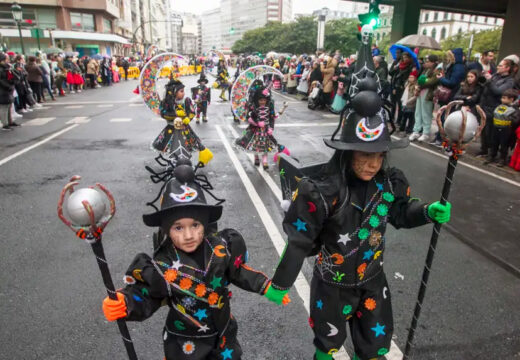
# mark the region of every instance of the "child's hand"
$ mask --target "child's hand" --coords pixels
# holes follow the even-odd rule
[[[118,319],[125,318],[127,315],[127,309],[124,296],[121,292],[116,292],[118,300],[113,300],[107,297],[103,300],[103,309],[104,315],[108,321],[114,321]]]
[[[451,215],[451,203],[447,202],[444,206],[438,201],[429,205],[427,210],[428,214],[429,217],[436,222],[442,224],[449,222]]]
[[[288,295],[289,290],[280,290],[274,289],[271,285],[271,283],[269,283],[264,294],[265,297],[269,300],[277,304],[278,305],[287,305],[291,301]]]
[[[265,126],[265,122],[264,121],[260,121],[256,124],[258,124],[258,127],[264,128]]]

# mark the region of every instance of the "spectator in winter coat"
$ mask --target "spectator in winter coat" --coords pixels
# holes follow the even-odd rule
[[[385,100],[391,92],[390,88],[390,84],[388,80],[388,66],[383,57],[378,55],[373,57],[374,64],[375,68],[375,71],[379,78],[382,90],[382,95]]]
[[[478,114],[476,110],[476,105],[479,104],[482,93],[483,88],[478,80],[479,74],[477,70],[469,70],[466,76],[466,79],[461,85],[458,91],[455,95],[453,99],[455,101],[464,101],[463,107],[464,106],[468,107],[473,114],[478,117]]]
[[[433,93],[439,81],[437,77],[436,69],[438,61],[438,57],[433,54],[426,56],[423,66],[423,71],[418,80],[417,99],[415,111],[415,122],[412,135],[410,135],[410,141],[428,141],[430,138],[430,132],[433,115],[433,97],[434,99]]]
[[[297,88],[297,92],[303,95],[305,100],[306,96],[307,98],[309,87],[309,78],[311,70],[310,66],[310,62],[306,62],[304,65],[304,69],[298,86]]]
[[[480,102],[480,106],[484,111],[486,115],[486,123],[481,138],[481,150],[478,154],[478,156],[487,156],[491,143],[494,129],[492,120],[495,108],[501,104],[501,98],[504,91],[513,88],[514,84],[514,79],[512,75],[514,63],[510,60],[502,60],[497,67],[497,73],[493,75],[485,73],[486,81]]]
[[[98,71],[98,67],[97,63],[95,59],[90,59],[89,63],[87,65],[87,69],[86,76],[90,84],[90,88],[95,88],[97,83]]]
[[[465,67],[463,61],[463,50],[459,48],[448,51],[446,55],[448,64],[446,68],[445,73],[439,76],[439,83],[444,86],[452,90],[452,95],[450,101],[456,93],[460,87],[460,83],[464,80],[465,76]],[[441,106],[447,103],[439,103]]]
[[[399,130],[402,132],[406,131],[407,136],[411,134],[414,126],[415,120],[415,111],[417,99],[419,93],[417,83],[418,74],[417,70],[413,70],[410,74],[409,78],[406,84],[401,100],[403,111],[403,116],[401,121]]]
[[[326,106],[330,105],[332,101],[333,83],[332,79],[334,75],[336,66],[338,64],[336,59],[327,57],[321,65],[321,71],[323,75],[323,100],[322,105]]]
[[[17,80],[16,74],[12,71],[6,54],[0,52],[0,120],[2,124],[2,130],[7,131],[12,130],[10,126],[16,126],[17,124],[12,121],[11,116],[11,107],[14,100],[13,94],[14,90],[15,83]]]
[[[43,80],[43,73],[42,71],[36,62],[36,57],[30,56],[26,65],[25,68],[28,74],[27,79],[33,92],[34,96],[36,96],[38,104],[42,102],[42,89],[41,91]]]
[[[402,116],[401,98],[403,93],[406,82],[411,72],[415,68],[411,57],[408,53],[404,52],[400,56],[400,60],[395,66],[393,65],[389,73],[391,77],[391,99],[393,106],[393,111],[394,115],[397,108],[397,123],[400,124]]]
[[[494,51],[489,50],[483,52],[478,62],[470,63],[468,66],[468,70],[477,70],[479,76],[483,76],[486,72],[492,75],[496,73],[497,68],[494,62],[495,55]]]

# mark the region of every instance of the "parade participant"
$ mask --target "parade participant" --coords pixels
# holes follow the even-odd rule
[[[161,116],[167,121],[167,125],[153,142],[152,147],[156,150],[173,156],[186,155],[185,152],[192,153],[195,149],[199,150],[199,161],[206,165],[212,159],[213,155],[211,151],[204,146],[189,124],[195,115],[191,98],[185,97],[184,84],[176,79],[172,78],[167,84],[164,98],[161,100],[160,109]]]
[[[196,87],[197,91],[197,96],[195,101],[197,106],[196,109],[196,124],[200,123],[200,116],[202,112],[202,118],[203,122],[208,122],[207,115],[207,109],[210,104],[211,100],[211,89],[205,85],[208,85],[208,80],[202,72],[198,80],[199,86]]]
[[[253,102],[248,105],[249,110],[248,119],[249,125],[245,131],[243,136],[235,141],[235,144],[247,151],[253,152],[255,166],[260,166],[260,155],[262,155],[262,163],[264,169],[268,169],[268,153],[277,149],[277,143],[273,136],[274,125],[276,117],[274,108],[274,104],[271,100],[271,94],[269,89],[264,86],[259,86],[255,92],[253,98]]]
[[[217,77],[216,81],[213,86],[217,89],[221,89],[221,93],[219,97],[224,101],[228,101],[227,100],[225,96],[225,93],[229,86],[229,74],[226,66],[225,61],[222,57],[219,61],[218,66],[217,73]]]
[[[363,41],[355,72],[357,82],[350,88],[351,104],[347,109],[347,114],[338,128],[342,131],[339,139],[324,140],[328,146],[336,150],[330,161],[299,180],[283,222],[283,227],[289,239],[271,283],[272,290],[267,298],[279,304],[295,281],[306,256],[316,255],[310,297],[311,306],[309,323],[314,333],[315,360],[331,360],[347,338],[346,323],[349,323],[355,352],[354,359],[379,359],[389,351],[393,332],[391,298],[383,268],[383,254],[386,240],[384,235],[388,221],[396,228],[410,228],[433,222],[445,223],[449,220],[451,205],[443,206],[439,201],[429,205],[412,196],[407,179],[399,169],[388,167],[387,154],[391,149],[406,147],[409,142],[406,138],[396,142],[392,141],[382,113],[382,100],[377,92],[380,87],[371,76],[374,69],[370,49],[371,30],[363,28]],[[292,179],[294,174],[289,174],[283,167],[280,172]]]
[[[495,109],[493,119],[493,128],[491,152],[484,164],[489,164],[496,161],[496,157],[500,149],[500,160],[497,166],[502,167],[507,165],[507,158],[511,136],[513,135],[514,130],[518,125],[518,117],[519,113],[518,109],[513,106],[518,96],[517,90],[509,89],[503,92],[501,99],[501,104]]]
[[[210,235],[208,225],[219,220],[223,207],[207,204],[201,186],[195,182],[192,166],[182,165],[175,168],[175,177],[166,185],[160,211],[143,216],[144,223],[151,227],[160,227],[162,241],[152,257],[143,253],[137,255],[127,270],[125,277],[126,287],[117,292],[117,301],[107,297],[103,302],[103,310],[106,318],[110,321],[121,319],[128,321],[142,321],[148,319],[165,303],[170,308],[163,331],[165,360],[200,360],[215,359],[236,360],[241,358],[242,350],[237,339],[237,322],[231,313],[229,283],[244,290],[265,295],[272,291],[269,278],[264,274],[247,266],[248,253],[244,239],[236,230],[226,229]],[[282,302],[286,304],[291,301],[286,295]]]

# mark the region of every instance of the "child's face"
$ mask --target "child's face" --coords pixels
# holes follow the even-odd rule
[[[385,155],[385,153],[381,152],[375,153],[371,153],[359,151],[354,151],[352,162],[352,169],[356,176],[360,179],[364,181],[370,181],[380,170],[382,166]]]
[[[467,76],[466,81],[467,79],[468,84],[472,85],[473,84],[475,83],[477,79],[475,75],[472,73],[468,73]]]
[[[506,96],[502,96],[501,99],[501,103],[505,105],[509,105],[508,106],[512,105],[515,99],[513,98],[508,97]]]
[[[267,99],[265,98],[261,98],[257,101],[259,102],[259,106],[265,106],[267,103]]]
[[[183,99],[185,94],[184,89],[181,89],[177,91],[176,95],[176,99],[180,100]]]
[[[411,83],[415,83],[416,81],[416,77],[414,76],[409,76],[408,80],[410,84]]]
[[[171,226],[169,235],[175,247],[187,253],[195,251],[202,242],[204,237],[204,226],[198,221],[191,218],[183,218],[178,220]]]

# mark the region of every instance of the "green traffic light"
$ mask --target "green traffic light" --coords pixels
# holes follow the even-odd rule
[[[378,22],[378,20],[374,18],[373,17],[370,21],[369,25],[373,28],[375,28],[377,26]]]

